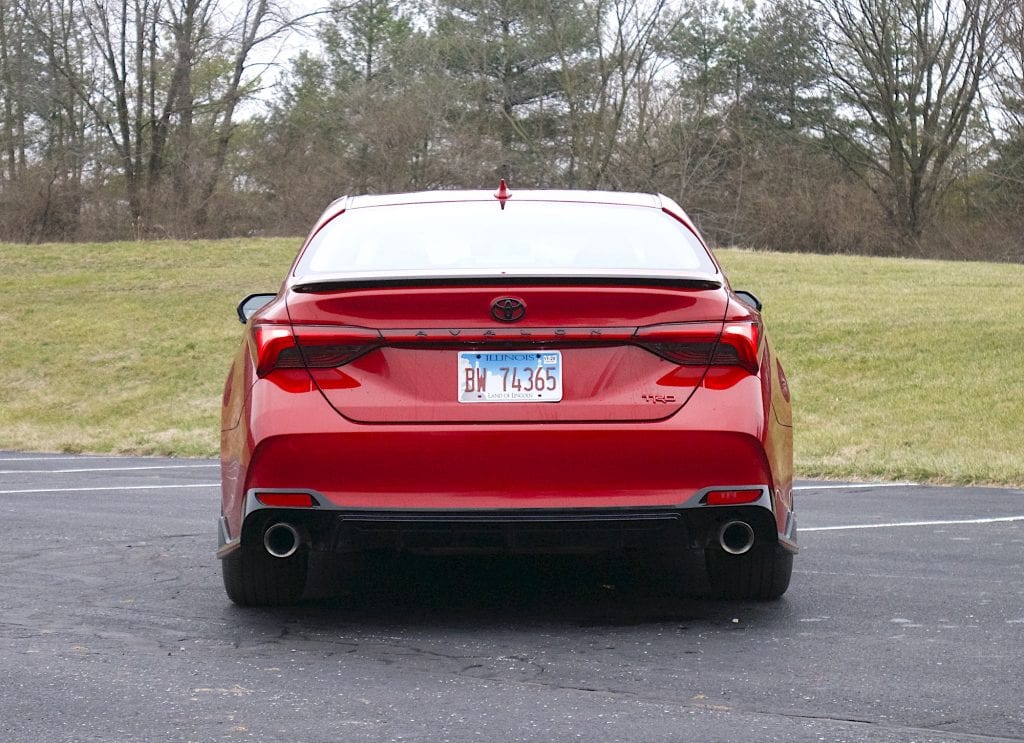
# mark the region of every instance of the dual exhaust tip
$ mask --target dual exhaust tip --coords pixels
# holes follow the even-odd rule
[[[749,523],[739,520],[733,520],[722,525],[718,532],[718,544],[724,552],[733,555],[742,555],[750,551],[755,542],[755,533],[753,528]]]

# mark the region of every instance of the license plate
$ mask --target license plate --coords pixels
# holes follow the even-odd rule
[[[560,351],[493,351],[489,352],[459,352],[458,363],[458,401],[464,403],[491,402],[559,402],[562,398],[562,359]]]

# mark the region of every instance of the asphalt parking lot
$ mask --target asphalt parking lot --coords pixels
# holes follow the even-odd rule
[[[212,461],[0,454],[0,511],[3,517],[0,629],[0,739],[11,743],[45,741],[879,741],[1024,741],[1024,490],[885,484],[801,483],[797,498],[801,545],[792,586],[782,601],[765,604],[689,598],[675,577],[649,566],[607,559],[421,558],[368,566],[338,582],[324,582],[297,608],[242,611],[226,601],[215,556],[218,466]]]

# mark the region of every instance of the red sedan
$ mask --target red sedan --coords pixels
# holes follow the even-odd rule
[[[550,553],[636,550],[680,557],[695,552],[703,556],[711,586],[721,596],[776,599],[788,588],[797,541],[792,492],[792,426],[788,384],[767,335],[756,297],[732,290],[719,264],[683,210],[664,196],[607,192],[507,190],[503,181],[498,191],[436,192],[342,198],[329,206],[313,228],[277,295],[252,295],[238,306],[247,331],[227,379],[222,410],[222,503],[219,553],[228,597],[242,605],[291,603],[302,597],[312,551],[511,552]]]

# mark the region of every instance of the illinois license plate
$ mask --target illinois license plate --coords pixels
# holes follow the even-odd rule
[[[473,352],[459,352],[458,365],[458,401],[464,403],[491,402],[559,402],[562,398],[562,359],[560,351],[507,351]]]

